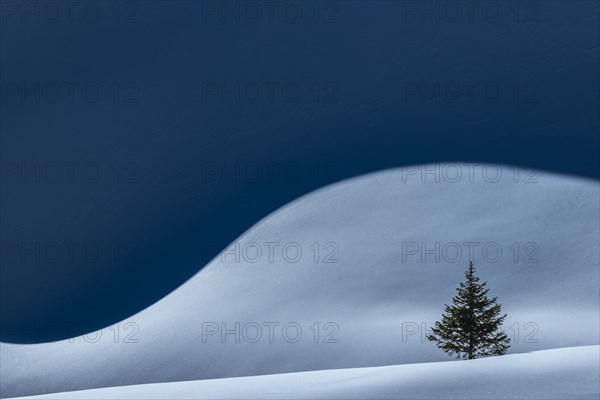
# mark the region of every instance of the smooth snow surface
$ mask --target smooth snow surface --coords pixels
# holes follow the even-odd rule
[[[34,398],[61,399],[123,399],[127,400],[140,399],[367,399],[585,399],[598,399],[600,395],[600,345],[549,350],[467,361],[443,362],[364,368],[319,371],[223,379],[128,386],[62,393]]]
[[[453,184],[456,170],[447,165],[429,168],[439,172],[423,175],[407,169],[391,170],[342,182],[309,194],[268,216],[239,238],[222,259],[218,257],[172,294],[114,327],[82,337],[51,343],[31,345],[0,344],[1,397],[19,396],[128,385],[334,369],[420,363],[452,360],[432,343],[422,340],[421,332],[440,317],[445,303],[449,303],[469,261],[469,246],[475,246],[472,256],[481,278],[488,281],[491,295],[497,297],[508,317],[503,328],[513,340],[510,354],[564,347],[599,345],[599,182],[522,170],[515,181],[514,170],[507,166],[476,167],[459,164],[463,177]],[[517,365],[499,360],[500,371],[484,371],[469,365],[485,365],[494,361],[466,362],[456,374],[466,373],[469,367],[491,381],[495,374],[508,374],[518,387],[540,395],[550,393],[543,384],[556,384],[553,377],[568,376],[569,364],[543,375],[542,381],[528,386]],[[404,366],[393,366],[383,375],[369,377],[369,370],[351,370],[343,373],[365,375],[364,382],[380,391],[371,394],[353,377],[353,397],[387,396],[402,379]],[[429,380],[421,368],[450,368],[450,363],[405,367],[425,381],[403,380],[407,395],[416,396]],[[336,382],[331,372],[314,372],[314,379],[329,381],[324,387],[304,388],[308,397],[347,389],[342,382]],[[477,397],[487,389],[483,383],[472,392],[456,387],[451,393]],[[449,385],[454,372],[449,369],[438,376]],[[574,393],[574,387],[564,379],[566,394]],[[287,377],[274,378],[283,391]],[[222,328],[235,331],[239,322],[239,331],[222,336]],[[132,284],[131,291],[145,290]],[[187,383],[178,385],[204,385],[209,383]],[[587,396],[591,388],[577,393]],[[502,390],[501,377],[495,389]],[[562,398],[557,388],[553,397]],[[499,168],[503,175],[495,181]]]

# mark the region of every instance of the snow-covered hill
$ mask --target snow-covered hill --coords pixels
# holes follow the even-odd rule
[[[348,368],[443,361],[450,359],[432,344],[422,340],[422,331],[440,317],[444,304],[450,301],[471,257],[482,279],[489,282],[490,294],[497,297],[508,317],[504,328],[513,340],[511,353],[599,344],[599,187],[596,181],[519,170],[504,166],[472,166],[456,164],[387,171],[339,183],[303,197],[256,224],[217,259],[167,297],[114,327],[108,327],[98,333],[59,342],[33,345],[0,344],[2,397],[18,396],[126,385]],[[390,382],[378,392],[352,391],[368,397],[393,389]],[[315,373],[315,379],[332,379],[330,373]],[[485,392],[460,392],[462,397],[480,395]],[[198,243],[198,254],[209,243]],[[144,291],[132,284],[131,291]]]
[[[222,379],[128,386],[63,393],[33,398],[93,400],[108,399],[243,399],[396,399],[569,399],[600,399],[600,346],[588,346],[549,350],[467,361],[429,363],[363,368],[319,371]]]

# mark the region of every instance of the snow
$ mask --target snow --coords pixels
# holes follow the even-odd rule
[[[61,399],[189,399],[363,399],[367,398],[376,399],[500,399],[598,399],[600,395],[600,346],[585,346],[541,351],[465,361],[443,362],[305,372],[273,375],[127,386],[55,394],[30,398]]]
[[[307,373],[324,386],[302,389],[305,397],[331,397],[339,390],[358,397],[390,396],[402,379],[402,395],[425,398],[438,396],[426,375],[435,370],[448,386],[438,387],[441,396],[505,397],[484,385],[450,388],[453,375],[467,386],[466,374],[476,373],[486,382],[504,377],[512,383],[505,387],[498,384],[492,389],[543,397],[598,394],[588,375],[598,369],[588,358],[597,353],[597,346],[498,358],[498,368],[488,371],[478,368],[494,360],[459,363],[434,363],[449,360],[446,354],[421,338],[422,328],[434,323],[454,294],[470,258],[465,243],[478,242],[474,255],[475,266],[508,315],[504,328],[513,340],[511,353],[599,344],[599,200],[599,187],[596,181],[538,172],[534,182],[515,182],[510,167],[502,166],[503,178],[494,183],[483,177],[481,165],[473,170],[473,179],[468,179],[468,167],[462,167],[464,177],[456,183],[418,174],[399,169],[368,175],[329,186],[303,197],[268,216],[235,241],[248,250],[245,257],[235,258],[234,251],[214,260],[181,287],[148,308],[101,333],[57,342],[31,345],[0,344],[2,361],[0,365],[1,397],[10,397],[140,384],[189,381],[310,371],[420,363],[426,364],[368,369]],[[268,389],[281,396],[299,393],[294,374],[230,381],[255,385],[258,398]],[[160,386],[188,393],[198,385],[216,397],[236,394],[234,385],[209,381]],[[436,243],[451,250],[450,243],[458,243],[463,255],[454,263],[450,252],[437,261],[421,249],[435,249]],[[208,334],[208,329],[234,329],[239,322],[240,334]],[[567,357],[573,363],[543,362],[537,361],[554,355]],[[270,260],[267,246],[274,241],[280,243]],[[293,263],[295,245],[302,249],[301,259]],[[503,250],[500,260],[492,262],[495,247]],[[263,330],[259,340],[252,341],[257,324]],[[263,250],[254,263],[253,243]],[[263,379],[273,379],[273,387],[261,388]],[[485,244],[494,244],[486,257],[482,250]],[[538,372],[523,373],[532,366],[543,368]],[[575,387],[580,378],[587,382],[580,390]],[[296,342],[294,331],[299,327],[303,332]],[[328,255],[339,262],[323,262]],[[318,243],[319,255],[315,258],[314,244]],[[144,291],[143,287],[132,286],[131,291]],[[376,371],[387,371],[380,376],[370,376]],[[291,243],[287,256],[281,250]],[[416,244],[419,248],[418,254],[410,254]],[[106,396],[122,393],[117,389]]]

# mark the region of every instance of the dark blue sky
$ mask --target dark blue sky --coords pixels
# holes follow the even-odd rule
[[[476,2],[470,7],[464,2],[345,1],[325,2],[159,1],[55,3],[0,1],[1,143],[1,297],[2,341],[25,342],[53,340],[101,328],[125,318],[155,302],[192,276],[215,254],[261,218],[299,196],[324,185],[364,173],[411,164],[444,161],[504,163],[599,179],[600,58],[599,7],[598,1]]]

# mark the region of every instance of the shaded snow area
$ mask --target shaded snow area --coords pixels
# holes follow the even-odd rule
[[[385,171],[345,181],[308,194],[260,221],[186,283],[150,307],[112,327],[64,341],[31,345],[0,344],[0,377],[2,398],[95,389],[75,394],[59,393],[56,398],[529,398],[598,398],[599,290],[599,183],[571,177],[498,166],[446,164],[427,167],[438,174],[423,174],[425,166]],[[479,275],[508,315],[503,328],[512,341],[508,356],[457,362],[424,338],[424,334],[440,317],[445,303],[449,303],[472,257]],[[165,265],[164,274],[178,265]],[[144,291],[132,283],[131,291]],[[463,173],[457,180],[456,165]]]

